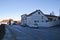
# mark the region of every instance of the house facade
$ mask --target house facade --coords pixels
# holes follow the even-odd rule
[[[58,16],[52,15],[48,15],[44,14],[41,10],[37,10],[33,12],[28,15],[26,14],[21,15],[21,25],[27,25],[31,27],[49,27],[54,26],[60,24],[60,17]]]

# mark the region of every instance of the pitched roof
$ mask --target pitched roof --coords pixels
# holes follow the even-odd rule
[[[33,12],[28,15],[25,16],[30,16],[36,13],[36,12],[40,12],[39,11],[43,14],[44,13],[40,10],[37,10]]]
[[[45,14],[46,17],[59,17],[54,15],[49,15]]]
[[[7,19],[5,19],[0,22],[9,22],[9,20]]]
[[[25,16],[30,16],[36,13],[37,12],[41,12],[44,16],[49,17],[58,17],[59,19],[59,16],[51,15],[44,14],[41,10],[37,10],[33,12],[28,15]]]

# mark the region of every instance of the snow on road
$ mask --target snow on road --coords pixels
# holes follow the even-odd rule
[[[23,27],[18,25],[6,25],[5,29],[6,27],[6,33],[3,39],[4,40],[60,40],[60,27],[58,28],[42,28],[36,29]]]

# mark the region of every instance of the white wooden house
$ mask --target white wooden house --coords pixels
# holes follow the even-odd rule
[[[59,16],[52,15],[48,15],[44,14],[41,10],[37,10],[33,12],[28,15],[26,14],[21,15],[21,25],[27,25],[31,27],[49,27],[53,26],[58,25],[60,21],[59,22],[60,18]]]

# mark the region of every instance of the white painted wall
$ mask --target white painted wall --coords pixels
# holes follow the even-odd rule
[[[35,23],[34,20],[38,20],[39,22],[36,24],[40,24],[42,21],[42,19],[45,23],[47,19],[48,20],[49,19],[45,16],[44,15],[43,13],[39,11],[40,13],[39,15],[38,12],[35,13],[30,16],[27,17],[27,25],[32,26],[34,26]],[[43,20],[42,18],[43,15]]]
[[[21,18],[26,18],[26,20],[20,19],[22,20],[21,23],[22,25],[26,24],[30,26],[31,27],[35,27],[35,25],[33,24],[35,24],[34,20],[38,20],[40,22],[36,23],[38,24],[38,27],[52,27],[50,26],[58,25],[60,21],[60,20],[53,21],[47,22],[45,21],[49,19],[45,16],[44,15],[42,12],[39,11],[35,13],[30,16],[27,17],[26,14],[21,16]],[[40,12],[40,14],[37,13]],[[44,22],[41,21],[43,20]],[[43,15],[43,19],[42,18]]]
[[[27,24],[27,17],[26,17],[26,14],[25,14],[21,16],[21,25]],[[26,18],[26,19],[25,18]],[[25,19],[25,20],[24,20]]]
[[[57,21],[46,22],[42,23],[38,23],[40,24],[37,26],[42,27],[49,27],[54,26],[60,24],[60,20],[55,20]]]
[[[38,23],[38,27],[49,27],[60,24],[60,20],[55,20],[57,21],[45,22],[40,22]],[[34,27],[35,26],[34,23],[33,24],[29,24],[31,25],[27,24],[31,27]]]

